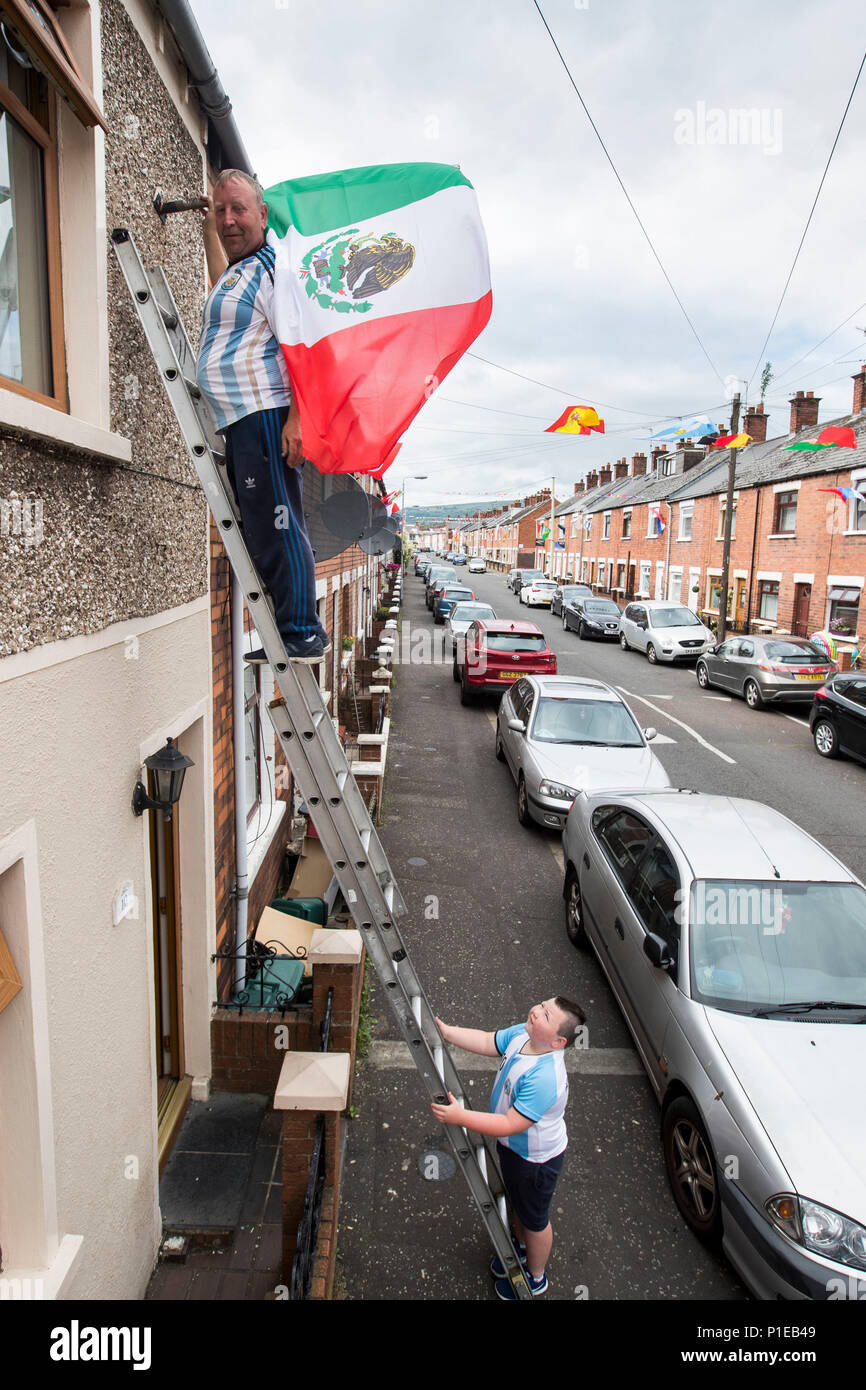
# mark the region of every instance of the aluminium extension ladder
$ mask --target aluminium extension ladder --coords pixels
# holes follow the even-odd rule
[[[195,357],[162,268],[146,272],[129,231],[115,229],[111,239],[136,310],[231,565],[237,577],[281,696],[269,705],[269,715],[300,792],[313,814],[318,835],[431,1101],[446,1103],[448,1090],[465,1104],[464,1088],[411,961],[397,923],[407,909],[326,708],[312,667],[287,659],[267,595],[246,548],[233,493],[227,477],[223,446],[195,378]],[[518,1298],[531,1298],[524,1271],[514,1250],[507,1226],[504,1191],[492,1139],[450,1124],[444,1128],[494,1247]]]

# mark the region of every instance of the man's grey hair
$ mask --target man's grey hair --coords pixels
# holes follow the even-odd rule
[[[257,205],[263,208],[264,202],[263,189],[256,179],[243,171],[235,169],[226,169],[221,171],[215,180],[213,186],[214,193],[220,190],[230,181],[237,180],[247,184],[255,193]]]

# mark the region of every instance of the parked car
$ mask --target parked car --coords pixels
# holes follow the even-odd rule
[[[715,643],[714,635],[689,608],[671,601],[659,600],[645,600],[629,603],[621,615],[620,643],[624,651],[634,648],[645,653],[650,663],[695,660]]]
[[[550,605],[556,585],[553,581],[533,578],[524,581],[519,590],[519,598],[521,603],[530,606]]]
[[[621,610],[613,600],[584,595],[580,595],[567,601],[562,610],[562,622],[563,630],[576,630],[580,638],[593,637],[618,640],[620,635],[621,619]]]
[[[426,606],[432,610],[433,598],[433,590],[442,587],[446,584],[454,582],[454,576],[452,567],[435,566],[431,569],[426,580],[425,598]]]
[[[825,652],[806,638],[754,636],[730,638],[698,660],[695,676],[702,689],[714,686],[742,696],[751,709],[759,709],[765,704],[780,701],[811,701],[817,688],[831,676],[837,668]]]
[[[556,586],[551,604],[551,616],[561,615],[562,609],[564,603],[579,595],[592,596],[592,590],[589,585],[561,583]]]
[[[533,823],[562,830],[572,802],[581,791],[597,787],[667,787],[671,784],[661,764],[647,745],[656,735],[655,728],[642,731],[625,701],[612,687],[601,682],[580,677],[528,676],[517,681],[503,696],[498,711],[495,744],[496,758],[507,763],[517,784],[517,816],[523,826]]]
[[[456,553],[453,557],[453,563],[456,565],[466,565],[468,558],[466,554],[461,552],[462,553]]]
[[[468,564],[468,573],[485,573],[487,568],[485,559],[482,557],[473,557]]]
[[[810,717],[810,726],[816,750],[824,757],[831,758],[843,753],[866,764],[866,673],[845,672],[835,675],[821,688],[815,692]]]
[[[495,621],[497,615],[490,605],[476,601],[459,601],[452,608],[446,619],[445,625],[452,639],[452,652],[456,652],[457,639],[464,636],[470,625],[476,619]]]
[[[471,622],[464,639],[458,640],[453,662],[453,679],[461,684],[461,704],[468,705],[481,693],[494,691],[502,692],[525,673],[555,674],[557,669],[556,658],[540,628],[528,622],[497,619],[493,621],[481,619]]]
[[[601,793],[576,798],[563,835],[566,931],[574,944],[590,943],[622,1011],[661,1107],[664,1161],[677,1207],[693,1231],[708,1242],[719,1239],[730,1261],[755,1296],[767,1300],[831,1299],[866,1295],[866,1109],[852,1103],[852,1087],[866,1065],[866,889],[840,861],[785,816],[758,802],[689,792]]]
[[[513,590],[513,585],[515,577],[519,574],[520,570],[513,568],[508,573],[506,577],[506,583],[509,588]]]
[[[437,625],[444,623],[455,603],[464,600],[474,600],[476,596],[472,590],[459,584],[452,583],[444,586],[435,599],[433,606],[434,621]]]

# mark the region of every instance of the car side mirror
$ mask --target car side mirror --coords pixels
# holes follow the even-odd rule
[[[713,654],[716,652],[717,648],[716,644],[712,641],[707,648],[707,654]]]
[[[644,939],[643,946],[644,953],[655,967],[664,970],[670,970],[675,964],[675,958],[668,943],[659,935],[648,932]]]
[[[657,737],[657,730],[653,727],[644,728],[644,736],[647,741],[650,741]]]
[[[510,718],[507,722],[509,729],[518,733],[525,734],[526,730],[526,724],[521,720],[517,718]]]

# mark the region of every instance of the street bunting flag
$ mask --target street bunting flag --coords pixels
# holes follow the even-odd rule
[[[276,327],[299,408],[303,453],[322,472],[376,473],[419,410],[486,325],[493,309],[486,240],[472,184],[455,165],[420,163],[367,166],[288,181],[264,190],[268,211],[268,241],[275,249],[274,294]]]
[[[856,437],[852,427],[837,427],[829,426],[824,428],[818,436],[817,443],[824,445],[828,444],[856,449],[857,445]]]
[[[722,436],[711,443],[709,447],[714,448],[729,448],[733,449],[745,447],[753,438],[746,433],[739,433],[732,435]]]
[[[558,419],[550,426],[545,428],[545,432],[555,432],[571,434],[587,435],[594,431],[604,433],[604,420],[599,417],[595,409],[591,407],[575,405],[567,407]]]
[[[718,427],[707,415],[700,415],[682,421],[675,425],[668,426],[654,432],[650,437],[654,440],[679,440],[687,438],[701,438],[718,432]]]
[[[810,441],[801,441],[789,446],[785,446],[787,450],[802,452],[816,452],[835,447],[835,446],[829,443],[820,443],[815,440]]]
[[[852,498],[866,504],[866,495],[854,488],[838,486],[834,487],[817,489],[821,492],[837,494],[847,504]]]

